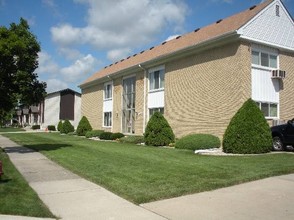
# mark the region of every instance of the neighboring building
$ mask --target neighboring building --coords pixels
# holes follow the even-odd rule
[[[80,85],[82,92],[82,114],[88,118],[94,129],[100,129],[131,134],[142,134],[151,115],[156,111],[162,112],[170,124],[177,137],[191,133],[209,133],[221,137],[233,116],[247,99],[251,98],[256,101],[270,123],[275,123],[281,120],[286,120],[294,117],[294,21],[283,4],[280,0],[269,0],[250,8],[240,13],[189,33],[146,50],[110,65],[96,73]]]
[[[66,89],[58,91],[47,94],[43,102],[37,105],[28,107],[23,107],[16,111],[18,118],[19,123],[23,125],[41,125],[42,128],[46,128],[49,125],[53,125],[57,126],[60,120],[64,120],[68,119],[74,127],[77,127],[79,122],[81,118],[81,94],[77,92],[70,89]]]

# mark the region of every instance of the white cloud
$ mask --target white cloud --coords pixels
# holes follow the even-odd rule
[[[169,36],[165,41],[168,41],[174,39],[180,35],[171,35],[173,36]]]
[[[120,54],[123,54],[131,50],[130,48],[139,47],[154,40],[155,37],[167,29],[172,29],[175,31],[180,31],[184,23],[186,15],[188,12],[186,5],[182,1],[174,0],[124,0],[76,0],[76,2],[86,4],[89,6],[87,18],[87,25],[83,27],[75,27],[70,24],[63,24],[51,28],[52,40],[63,47],[75,46],[81,44],[88,44],[93,46],[99,50],[109,50],[108,55],[109,59],[113,59],[119,57],[121,58]],[[123,48],[119,52],[117,48]]]
[[[80,53],[80,51],[72,48],[63,47],[59,47],[61,48],[58,48],[58,52],[62,55],[65,56],[66,59],[71,60],[75,60],[80,58],[83,57],[83,54]]]
[[[50,79],[46,81],[47,85],[47,90],[46,88],[47,93],[55,92],[60,90],[68,88],[68,84],[63,81],[59,79]]]
[[[47,73],[51,74],[58,73],[59,69],[59,66],[57,64],[47,52],[39,52],[38,55],[39,56],[38,59],[39,65],[36,71],[39,74],[47,74]]]
[[[75,61],[72,65],[61,69],[60,71],[63,76],[66,80],[68,82],[75,82],[81,79],[82,78],[84,78],[90,74],[92,74],[95,70],[96,65],[97,61],[96,60],[92,55],[88,54],[88,55],[82,58]]]
[[[128,48],[123,48],[121,49],[114,49],[107,52],[107,57],[108,59],[113,61],[117,61],[128,56],[131,52],[132,51]]]

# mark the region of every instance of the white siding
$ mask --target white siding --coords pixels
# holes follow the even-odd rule
[[[160,90],[162,91],[150,92],[148,94],[148,108],[155,108],[164,107],[164,90]]]
[[[74,126],[76,129],[81,118],[81,96],[76,94],[75,95],[74,111],[74,121],[71,121],[73,126]]]
[[[286,10],[282,4],[278,1],[274,1],[270,6],[266,8],[249,22],[244,26],[238,30],[242,37],[277,46],[294,50],[294,23]],[[280,16],[276,16],[276,5],[280,6],[279,7],[279,11]]]
[[[104,100],[103,105],[103,112],[112,112],[113,110],[113,100]]]
[[[44,126],[42,127],[46,127],[49,125],[57,125],[59,121],[60,107],[60,93],[53,93],[55,94],[48,95],[45,99],[44,119]]]
[[[279,103],[279,90],[280,88],[279,83],[280,83],[279,79],[272,79],[271,76],[271,70],[260,69],[256,68],[252,68],[252,99],[256,101],[260,101],[269,102]]]

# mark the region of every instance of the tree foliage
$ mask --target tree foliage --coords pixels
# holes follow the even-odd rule
[[[248,99],[243,105],[231,120],[231,121],[226,130],[223,139],[223,148],[224,152],[229,153],[248,154],[252,154],[269,152],[272,147],[272,140],[270,128],[263,114],[252,99]]]
[[[5,111],[10,111],[19,102],[24,105],[29,105],[39,103],[44,97],[45,93],[46,83],[38,81],[38,75],[34,72],[38,66],[38,52],[40,52],[40,46],[35,36],[30,31],[27,21],[21,18],[19,24],[12,23],[9,28],[0,25],[0,100],[0,110]]]
[[[157,112],[155,112],[150,119],[147,124],[144,136],[144,140],[146,145],[159,146],[166,146],[175,141],[175,136],[172,129],[169,124],[168,122],[161,113]]]
[[[61,129],[61,131],[59,132],[66,134],[71,133],[69,132],[74,132],[74,127],[70,122],[70,121],[66,119],[63,123]]]
[[[80,121],[77,128],[76,132],[78,136],[85,136],[88,131],[92,131],[92,127],[89,122],[87,118],[88,117],[83,116]]]

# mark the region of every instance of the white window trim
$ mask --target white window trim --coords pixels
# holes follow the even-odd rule
[[[156,72],[154,71],[158,71],[163,70],[164,72],[164,81],[165,79],[165,73],[166,75],[165,69],[165,65],[162,65],[148,69],[148,91],[149,93],[161,91],[164,91],[164,87],[162,88],[154,89],[150,89],[150,74]]]
[[[103,100],[106,101],[114,99],[113,98],[113,81],[108,82],[104,83],[103,90]],[[109,98],[105,98],[105,88],[107,85],[111,85],[111,97]]]

